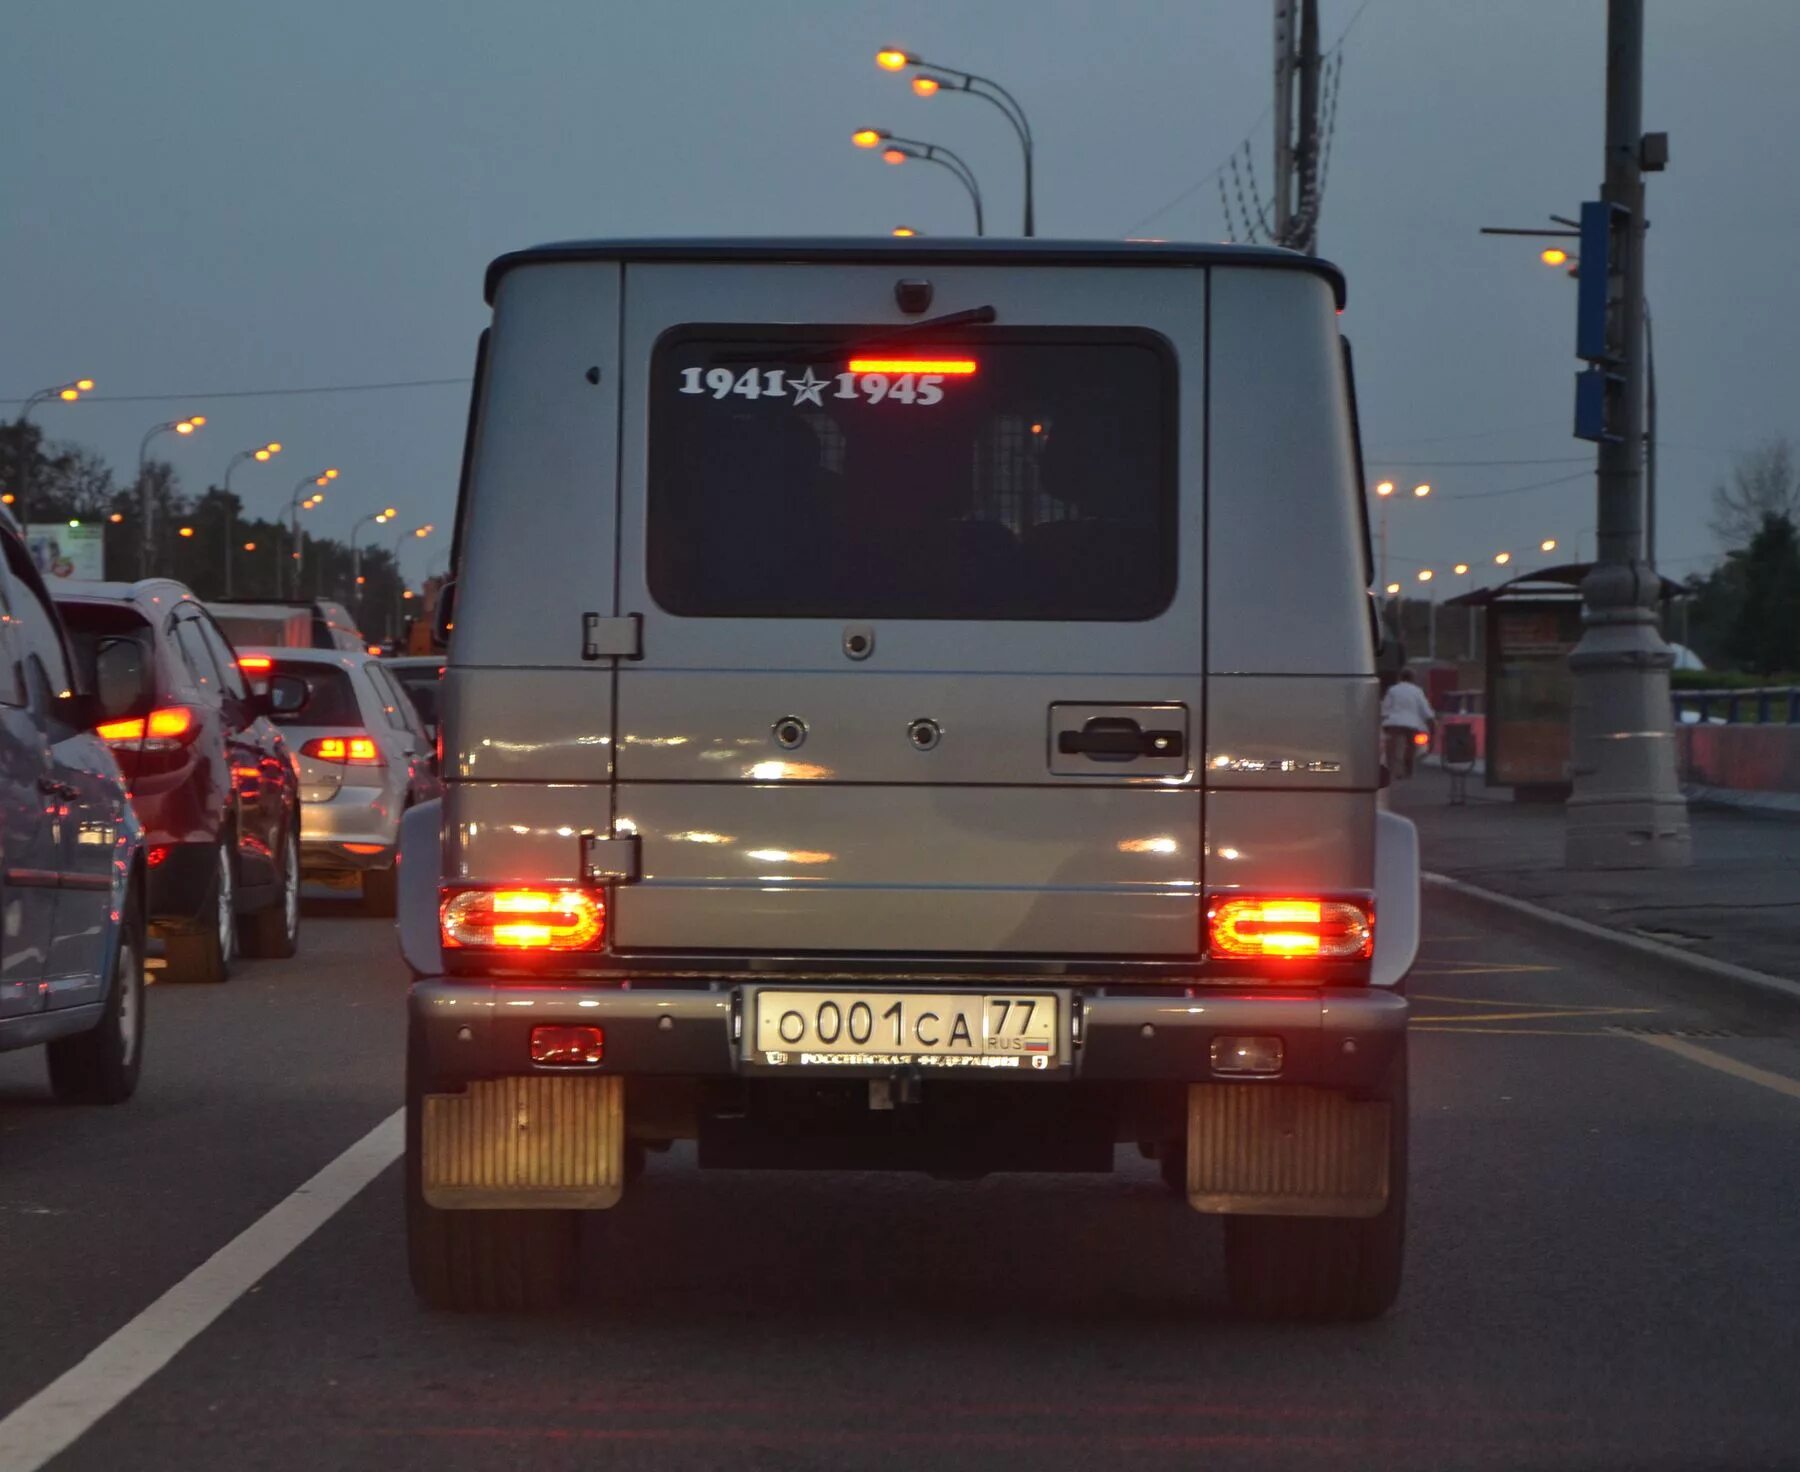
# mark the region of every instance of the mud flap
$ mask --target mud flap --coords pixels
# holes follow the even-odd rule
[[[442,1209],[494,1209],[511,1208],[603,1209],[615,1205],[622,1196],[624,1177],[624,1080],[619,1076],[554,1077],[540,1075],[475,1081],[461,1094],[425,1094],[422,1124],[422,1192],[427,1205]]]
[[[1381,1212],[1389,1195],[1391,1104],[1385,1101],[1358,1101],[1336,1091],[1290,1085],[1198,1084],[1189,1086],[1186,1137],[1188,1202],[1198,1211],[1215,1214],[1274,1216],[1373,1217]]]

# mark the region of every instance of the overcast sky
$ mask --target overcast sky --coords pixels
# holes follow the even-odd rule
[[[203,435],[160,442],[191,489],[217,479],[231,453],[275,437],[287,452],[235,479],[251,511],[271,515],[312,470],[342,468],[317,529],[343,536],[356,515],[389,502],[447,529],[407,555],[410,575],[440,567],[446,555],[467,389],[460,385],[229,398],[228,393],[465,377],[482,320],[481,271],[495,253],[547,239],[658,234],[967,233],[969,202],[948,172],[918,164],[893,169],[847,143],[866,124],[939,140],[965,154],[983,181],[995,231],[1018,228],[1018,150],[999,113],[967,98],[918,99],[870,59],[883,41],[1003,79],[1029,110],[1037,138],[1040,235],[1222,240],[1230,230],[1209,175],[1249,136],[1261,191],[1269,190],[1270,0],[830,0],[307,0],[87,0],[8,7],[0,84],[0,400],[84,374],[100,383],[93,400],[36,411],[47,431],[96,446],[128,481],[146,428],[193,411],[210,416]],[[1518,553],[1547,535],[1593,555],[1590,448],[1570,438],[1574,284],[1536,261],[1537,244],[1478,236],[1481,224],[1534,225],[1595,195],[1602,166],[1604,4],[1599,0],[1369,0],[1347,38],[1320,249],[1346,269],[1371,478],[1429,479],[1437,494],[1392,508],[1395,569]],[[1672,167],[1651,180],[1650,290],[1662,363],[1662,564],[1679,576],[1711,557],[1706,491],[1739,451],[1800,428],[1791,256],[1800,238],[1794,159],[1800,7],[1789,0],[1651,0],[1645,126],[1671,132]],[[1322,0],[1328,42],[1356,18],[1362,0]]]

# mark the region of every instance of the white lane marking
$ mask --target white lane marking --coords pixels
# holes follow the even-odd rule
[[[1624,1034],[1638,1041],[1800,1101],[1800,1080],[1752,1065],[1682,1039],[1672,1037],[1636,1034]]]
[[[1420,875],[1423,883],[1455,892],[1591,938],[1602,940],[1678,965],[1792,1000],[1800,1000],[1800,982],[1677,949],[1672,946],[1603,926],[1550,908],[1428,870]]]
[[[94,1349],[86,1357],[0,1421],[0,1472],[37,1472],[150,1379],[404,1152],[404,1110],[396,1111]]]

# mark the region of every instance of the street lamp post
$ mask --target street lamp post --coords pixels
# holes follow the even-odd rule
[[[306,498],[303,508],[301,492],[309,485],[324,487],[339,476],[337,468],[330,468],[302,478],[297,484],[290,502],[290,558],[293,568],[291,597],[300,599],[303,570],[303,545],[298,513],[303,509],[309,509],[324,499],[321,491]]]
[[[1435,615],[1436,603],[1433,570],[1427,568],[1419,571],[1417,575],[1419,581],[1426,585],[1428,604],[1428,659],[1435,664],[1436,656],[1436,620]]]
[[[362,591],[364,580],[361,570],[361,552],[358,542],[361,527],[370,523],[381,525],[397,516],[397,508],[387,507],[380,511],[369,513],[358,519],[353,525],[350,538],[353,566],[353,600],[359,616],[362,610]]]
[[[147,473],[149,447],[153,440],[167,432],[189,437],[206,424],[206,416],[196,415],[182,420],[162,422],[148,430],[141,441],[137,475],[140,503],[141,577],[151,577],[155,562],[154,549],[153,502]]]
[[[29,523],[29,499],[32,463],[23,432],[28,423],[31,414],[38,404],[54,399],[65,402],[74,402],[94,387],[94,380],[85,378],[37,391],[28,397],[21,409],[17,422],[21,432],[19,440],[18,489],[15,497],[18,519],[23,527]]]
[[[985,234],[982,196],[974,172],[958,155],[943,146],[897,136],[886,130],[866,128],[853,132],[852,143],[859,148],[873,148],[885,144],[881,156],[883,161],[891,165],[899,165],[910,159],[936,163],[952,172],[969,192],[973,205],[977,237]]]
[[[1022,149],[1024,173],[1023,235],[1031,238],[1035,233],[1034,204],[1034,140],[1026,114],[1016,98],[998,83],[977,74],[931,62],[897,48],[886,48],[876,54],[877,65],[885,70],[898,72],[909,67],[916,71],[912,84],[915,94],[928,98],[946,89],[986,100],[999,109],[1014,129]]]
[[[397,535],[392,556],[396,577],[396,598],[394,607],[393,642],[398,646],[404,618],[405,579],[401,568],[400,553],[403,546],[411,539],[423,539],[429,536],[435,528],[434,524],[426,523]]]
[[[233,593],[233,544],[235,537],[235,519],[231,496],[231,477],[237,467],[250,459],[264,464],[283,449],[281,443],[272,441],[256,449],[239,452],[229,461],[223,477],[223,488],[225,503],[224,569],[224,596],[229,599]]]

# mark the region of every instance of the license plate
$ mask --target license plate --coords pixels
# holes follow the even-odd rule
[[[753,999],[750,1062],[775,1067],[904,1067],[1010,1069],[1040,1073],[1061,1066],[1058,999],[1055,993],[947,993],[814,990],[758,990]]]

